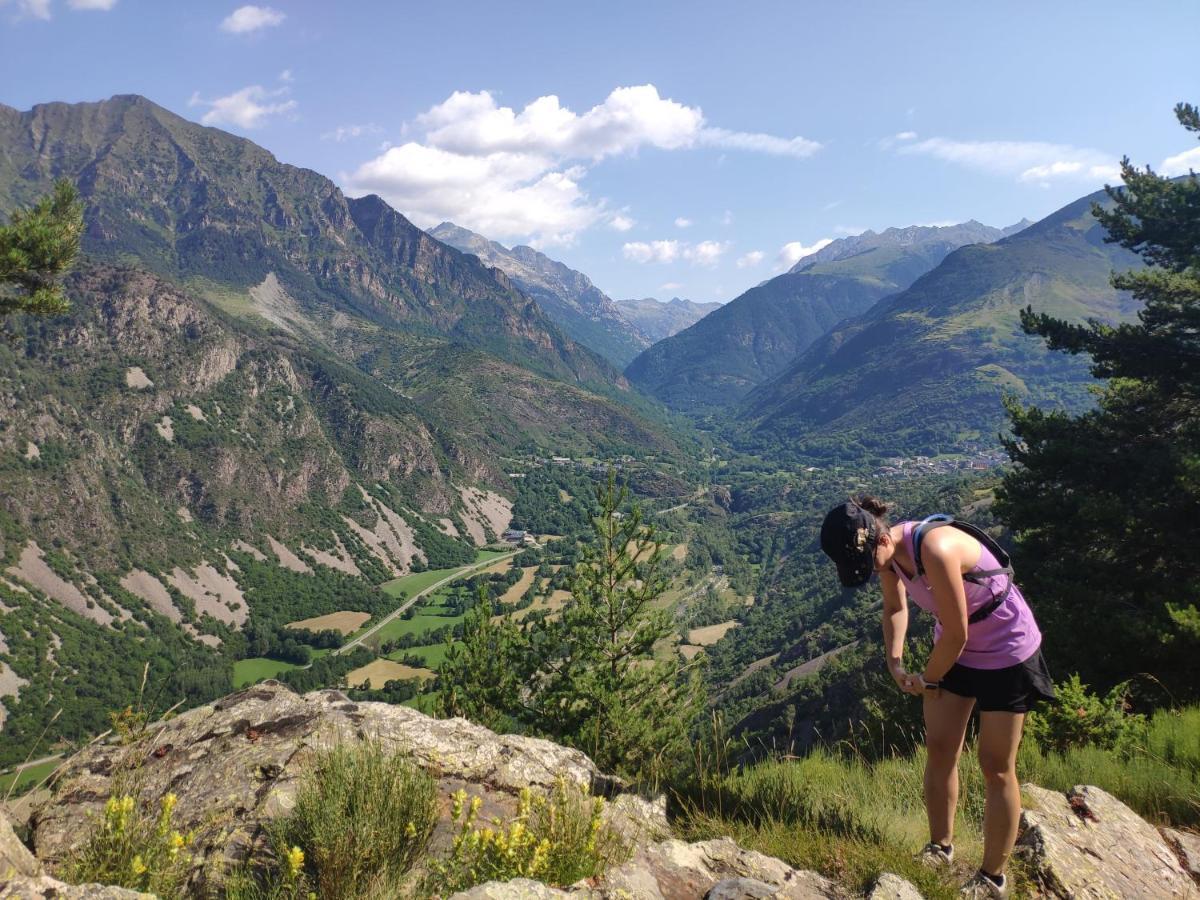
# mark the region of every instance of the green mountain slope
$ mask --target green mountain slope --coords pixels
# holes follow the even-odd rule
[[[483,347],[521,365],[561,379],[610,386],[619,379],[610,365],[564,336],[531,300],[498,273],[426,235],[376,197],[346,198],[332,182],[313,171],[279,163],[269,152],[245,139],[187,121],[139,96],[120,96],[98,103],[40,105],[24,113],[0,105],[0,207],[9,208],[44,193],[55,177],[77,181],[86,206],[84,251],[99,258],[130,261],[177,280],[200,280],[244,291],[274,275],[324,337],[343,331],[341,313],[410,330],[426,330]]]
[[[1111,321],[1132,315],[1135,303],[1107,285],[1110,271],[1135,266],[1138,260],[1126,250],[1103,242],[1103,231],[1090,214],[1090,203],[1105,198],[1102,192],[1083,198],[999,243],[963,246],[909,288],[827,334],[773,381],[763,385],[746,399],[740,414],[766,443],[782,442],[816,455],[866,448],[879,453],[946,449],[967,440],[993,441],[1005,421],[1000,399],[1005,390],[1041,404],[1077,407],[1086,401],[1090,379],[1083,361],[1046,351],[1042,342],[1021,333],[1018,311],[1026,305],[1073,320],[1095,317]]]
[[[51,104],[23,114],[0,106],[0,214],[39,195],[60,175],[78,180],[85,203],[85,253],[66,286],[74,312],[51,320],[11,316],[0,323],[0,753],[0,767],[26,753],[61,706],[47,742],[75,739],[107,728],[107,711],[135,702],[146,664],[158,707],[203,701],[231,690],[232,661],[260,655],[284,623],[340,610],[379,614],[396,606],[378,585],[415,569],[463,565],[508,525],[516,492],[507,472],[523,455],[646,454],[678,460],[677,432],[644,414],[647,404],[605,360],[568,338],[504,275],[428,236],[376,197],[349,199],[318,174],[279,163],[252,143],[187,122],[140,98],[118,98],[99,104]]]
[[[950,251],[966,243],[995,240],[1002,232],[971,222],[956,226],[891,229],[877,235],[872,232],[835,242],[786,273],[755,287],[674,336],[656,344],[633,361],[625,371],[630,380],[674,409],[696,411],[735,404],[758,385],[780,372],[819,337],[844,320],[864,312],[882,298],[903,289],[942,260]]]
[[[510,248],[449,222],[444,222],[428,232],[435,238],[465,253],[477,256],[487,265],[498,268],[506,274],[526,293],[535,299],[544,312],[572,338],[622,368],[651,343],[650,339],[626,319],[616,304],[593,284],[587,276],[530,247],[521,245]]]

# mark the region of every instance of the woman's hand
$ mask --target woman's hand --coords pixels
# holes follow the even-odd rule
[[[907,693],[919,695],[922,691],[923,687],[921,683],[920,676],[905,671],[902,665],[898,661],[889,664],[889,671],[900,690]]]

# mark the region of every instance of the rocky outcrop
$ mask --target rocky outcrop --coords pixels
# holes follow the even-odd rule
[[[0,900],[155,900],[154,895],[142,893],[124,888],[97,884],[69,885],[48,876],[21,877],[7,881],[0,880]]]
[[[1017,850],[1027,855],[1042,886],[1050,896],[1071,900],[1111,898],[1155,898],[1196,898],[1200,892],[1181,865],[1179,859],[1154,828],[1105,791],[1095,787],[1081,785],[1065,795],[1032,785],[1022,786],[1027,808],[1022,812],[1022,831]]]
[[[510,820],[516,813],[521,791],[550,792],[562,779],[607,799],[606,822],[624,836],[632,856],[597,878],[558,888],[523,879],[483,884],[454,895],[452,900],[629,900],[829,900],[852,896],[825,877],[739,846],[729,837],[689,843],[673,838],[662,798],[650,800],[630,792],[620,780],[603,774],[585,754],[541,739],[496,733],[461,719],[437,720],[405,707],[352,701],[335,689],[299,695],[271,680],[152,726],[133,741],[91,744],[62,765],[51,795],[30,817],[34,856],[0,818],[0,898],[107,898],[124,900],[145,895],[99,885],[68,887],[42,874],[42,863],[51,871],[87,840],[109,796],[131,794],[148,809],[156,809],[168,792],[175,795],[173,827],[192,834],[190,896],[213,895],[228,872],[267,853],[266,826],[293,809],[298,788],[318,752],[339,744],[373,741],[408,756],[436,778],[440,810],[428,854],[442,856],[458,831],[450,812],[457,792],[480,798],[479,820]],[[1027,784],[1019,847],[1046,896],[1072,900],[1200,897],[1194,877],[1200,837],[1164,828],[1162,834],[1114,798],[1096,787],[1077,787],[1065,795]],[[867,894],[868,900],[920,900],[920,892],[906,880],[885,872]]]
[[[905,879],[892,873],[885,872],[881,874],[867,896],[866,900],[923,900],[923,896],[915,886]]]
[[[9,821],[4,815],[0,814],[0,884],[16,876],[34,876],[40,873],[41,867],[39,863],[16,835]]]
[[[333,689],[299,696],[277,682],[266,682],[151,727],[145,735],[127,745],[94,744],[66,763],[50,801],[33,813],[33,845],[38,858],[52,864],[85,841],[89,829],[80,825],[99,814],[108,796],[125,789],[153,808],[167,792],[176,793],[175,826],[195,833],[193,876],[199,886],[219,881],[224,871],[263,849],[262,825],[290,810],[301,778],[316,751],[336,744],[374,739],[411,757],[438,778],[444,818],[434,835],[433,852],[438,852],[450,838],[449,796],[461,788],[482,799],[481,818],[508,818],[515,813],[520,789],[549,790],[561,778],[614,800],[607,806],[611,823],[629,838],[640,841],[660,835],[667,826],[662,806],[621,794],[621,781],[603,774],[585,754],[547,741],[516,735],[500,735],[461,719],[437,720],[409,708],[381,703],[354,703]],[[121,776],[136,770],[134,779]]]
[[[1162,833],[1169,846],[1175,851],[1185,871],[1200,884],[1200,834],[1186,833],[1168,828],[1163,828]]]
[[[797,870],[777,859],[743,849],[728,838],[693,843],[671,840],[644,846],[626,863],[609,871],[596,884],[579,884],[567,889],[553,889],[539,883],[521,879],[509,882],[491,882],[454,895],[450,900],[541,900],[551,898],[574,898],[578,900],[616,900],[620,898],[638,898],[642,900],[749,900],[753,898],[775,898],[779,900],[828,900],[842,896],[832,882],[813,872]]]

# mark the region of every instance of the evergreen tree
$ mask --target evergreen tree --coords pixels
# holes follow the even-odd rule
[[[501,732],[519,729],[523,720],[525,685],[523,679],[527,673],[524,634],[508,619],[493,620],[494,610],[485,588],[480,587],[479,602],[465,615],[460,644],[449,635],[446,654],[438,670],[436,710],[440,717],[461,717]]]
[[[1006,446],[1017,467],[1006,477],[999,498],[999,513],[1020,535],[1018,564],[1047,633],[1047,655],[1065,671],[1076,671],[1101,689],[1140,673],[1150,673],[1180,700],[1200,696],[1200,440],[1200,182],[1195,173],[1177,180],[1133,167],[1127,158],[1122,163],[1123,188],[1106,188],[1112,208],[1094,207],[1093,213],[1108,229],[1108,238],[1140,254],[1149,267],[1112,275],[1112,283],[1145,303],[1137,322],[1118,325],[1069,323],[1026,309],[1021,319],[1026,332],[1044,337],[1051,348],[1092,357],[1092,374],[1104,380],[1095,409],[1077,417],[1009,404],[1014,436]],[[1175,112],[1183,127],[1200,135],[1200,111],[1182,103]]]
[[[594,539],[584,549],[570,581],[571,596],[557,619],[534,619],[520,627],[507,620],[493,620],[491,605],[483,598],[464,622],[462,647],[451,649],[439,671],[439,713],[462,716],[495,728],[531,732],[584,750],[604,769],[647,782],[659,780],[685,756],[691,725],[703,701],[697,673],[671,649],[659,656],[675,634],[671,615],[656,605],[665,590],[661,548],[635,505],[625,512],[628,496],[612,476],[597,491],[598,514],[593,521]]]
[[[590,754],[603,769],[650,781],[660,779],[685,753],[690,727],[702,703],[698,678],[672,649],[660,659],[655,652],[674,638],[675,626],[669,612],[656,604],[668,586],[661,572],[663,555],[652,526],[646,525],[636,504],[626,512],[627,489],[617,487],[612,472],[597,492],[598,515],[593,520],[594,542],[585,548],[570,585],[572,598],[556,622],[550,622],[534,640],[534,657],[542,661],[535,709],[548,733],[562,736]]]
[[[75,187],[68,181],[60,179],[52,193],[27,210],[12,212],[8,225],[0,226],[0,315],[18,312],[42,315],[55,315],[65,313],[71,306],[61,290],[60,278],[77,256],[82,230],[82,209]]]

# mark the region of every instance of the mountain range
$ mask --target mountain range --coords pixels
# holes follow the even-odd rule
[[[618,306],[583,274],[530,247],[521,245],[510,248],[449,222],[443,222],[428,232],[438,240],[463,252],[476,256],[485,264],[499,269],[538,303],[545,314],[573,339],[595,351],[621,368],[654,341],[626,317]]]
[[[0,105],[0,208],[7,211],[47,193],[58,177],[77,183],[86,211],[81,257],[65,288],[75,308],[64,318],[6,318],[0,348],[0,584],[0,650],[24,675],[0,659],[0,695],[4,693],[12,748],[40,733],[51,696],[69,708],[62,734],[91,734],[103,727],[104,708],[86,698],[126,696],[149,663],[174,696],[208,697],[228,689],[230,665],[248,627],[264,628],[341,608],[375,611],[386,599],[375,586],[412,569],[461,564],[508,526],[513,502],[512,462],[538,455],[681,454],[679,433],[656,417],[611,363],[569,337],[508,275],[433,238],[375,196],[348,199],[331,181],[312,171],[283,164],[248,140],[187,121],[139,96],[122,96],[98,103],[40,105],[23,112]],[[66,675],[95,671],[96,684]]]
[[[698,302],[677,297],[664,302],[652,297],[618,300],[617,306],[623,316],[649,338],[652,343],[673,336],[722,306],[721,302]]]
[[[737,403],[753,389],[779,373],[811,344],[837,324],[866,311],[882,298],[902,290],[941,262],[951,251],[966,244],[991,242],[1003,238],[1006,232],[971,221],[957,225],[892,228],[835,241],[786,272],[751,289],[683,331],[650,347],[625,369],[629,380],[673,409],[700,412]]]
[[[1007,392],[1026,402],[1076,409],[1089,402],[1091,380],[1085,360],[1046,350],[1043,341],[1022,334],[1018,314],[1025,306],[1073,321],[1092,319],[1113,322],[1133,316],[1137,302],[1109,285],[1110,272],[1141,265],[1136,254],[1104,241],[1104,230],[1091,214],[1092,204],[1108,201],[1103,191],[1080,199],[999,241],[961,246],[907,288],[831,329],[776,376],[758,386],[742,403],[738,414],[765,442],[807,446],[816,455],[844,453],[856,446],[889,455],[903,451],[934,452],[979,439],[993,445],[1006,420],[1001,398]],[[836,264],[856,264],[853,255]]]

